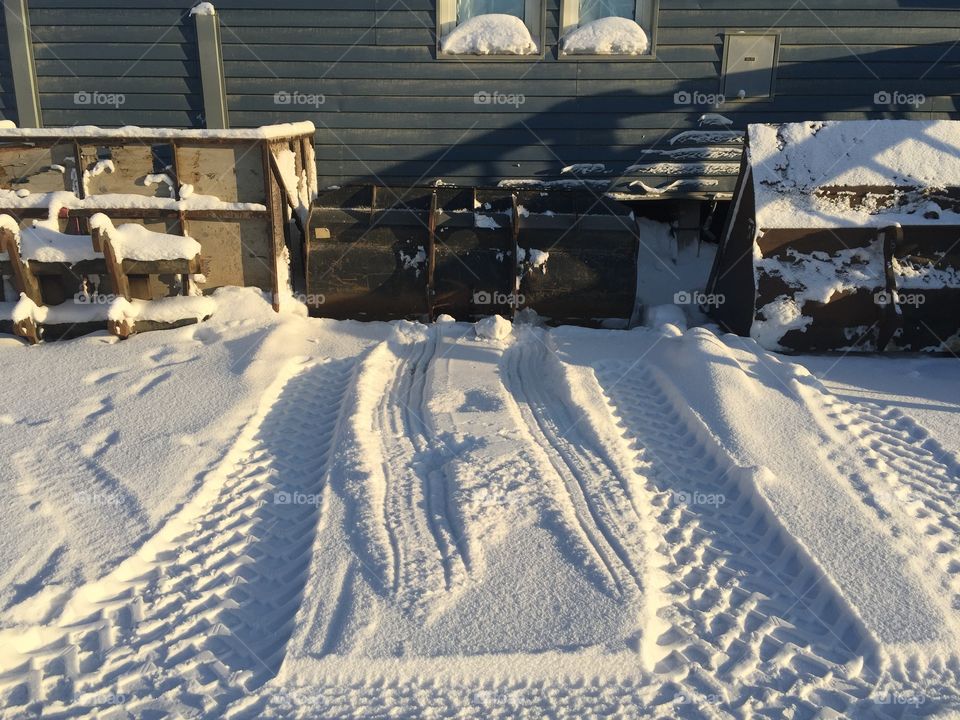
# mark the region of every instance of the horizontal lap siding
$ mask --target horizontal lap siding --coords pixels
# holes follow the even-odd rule
[[[0,12],[0,118],[17,121],[15,96],[12,78],[11,65],[5,23],[5,13]]]
[[[190,1],[137,3],[102,0],[29,0],[40,100],[44,123],[48,126],[68,126],[77,124],[194,127],[203,127],[201,90],[193,18],[189,16]],[[97,100],[123,100],[112,104],[97,102],[83,103],[98,92]]]
[[[304,118],[317,123],[317,154],[322,182],[372,182],[396,183],[444,181],[486,185],[504,178],[555,178],[565,165],[599,162],[618,173],[632,163],[666,160],[641,151],[671,147],[668,139],[681,130],[697,129],[699,116],[714,109],[677,106],[672,100],[677,91],[718,93],[725,29],[777,30],[783,34],[775,102],[759,104],[726,104],[720,111],[742,128],[749,122],[882,117],[873,106],[873,95],[881,90],[926,94],[928,101],[919,111],[897,112],[895,117],[949,117],[954,111],[960,47],[952,47],[960,30],[960,14],[942,0],[808,0],[806,9],[790,0],[661,0],[656,62],[572,62],[555,60],[559,1],[547,1],[547,58],[538,62],[475,62],[437,61],[434,56],[434,2],[375,0],[308,2],[277,0],[268,11],[257,11],[256,3],[221,0],[217,5],[222,24],[231,121],[237,126]],[[526,102],[518,107],[475,105],[477,92],[524,95]],[[276,105],[273,94],[283,92],[323,98],[323,104]]]
[[[617,173],[632,163],[667,160],[642,150],[670,149],[669,139],[682,130],[698,129],[698,117],[714,108],[679,106],[672,101],[677,91],[718,93],[725,30],[777,30],[783,35],[775,102],[751,104],[728,103],[719,110],[742,129],[747,123],[875,117],[955,117],[960,71],[960,10],[943,0],[661,0],[656,62],[568,62],[555,59],[559,0],[547,0],[546,58],[540,61],[468,62],[435,60],[434,0],[218,0],[230,116],[233,127],[311,119],[317,126],[317,155],[322,182],[428,183],[437,180],[487,185],[504,178],[555,178],[566,164],[603,163]],[[198,125],[201,108],[192,19],[183,17],[192,0],[154,0],[148,9],[130,9],[128,0],[31,0],[31,16],[38,39],[36,51],[44,118],[49,125],[78,123]],[[123,93],[127,102],[118,110],[75,107],[72,94],[83,89]],[[873,106],[874,93],[881,91],[925,94],[927,103],[887,113]],[[476,92],[523,95],[526,101],[517,107],[474,104]],[[275,100],[281,91],[301,103]]]

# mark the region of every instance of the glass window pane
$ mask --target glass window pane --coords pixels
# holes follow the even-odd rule
[[[582,25],[604,17],[614,16],[635,19],[635,0],[580,0],[580,13],[579,24]]]
[[[458,0],[458,23],[478,15],[489,14],[509,14],[524,19],[524,0]]]

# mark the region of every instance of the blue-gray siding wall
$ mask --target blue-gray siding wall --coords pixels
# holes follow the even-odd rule
[[[661,0],[656,62],[576,62],[555,60],[560,0],[547,0],[546,57],[541,61],[467,62],[435,60],[435,0],[218,0],[231,122],[234,127],[304,119],[314,120],[321,183],[373,182],[398,183],[445,181],[485,185],[503,178],[556,177],[564,165],[598,161],[617,171],[638,160],[644,148],[661,149],[679,131],[698,128],[698,117],[713,108],[676,106],[673,95],[680,90],[710,94],[719,91],[723,33],[729,30],[775,30],[783,35],[774,103],[726,104],[719,110],[742,128],[749,122],[876,117],[955,118],[960,85],[960,12],[950,0]],[[128,0],[30,0],[43,113],[46,125],[84,124],[202,126],[202,104],[189,0],[154,0],[141,10]],[[878,91],[923,93],[928,99],[920,108],[879,109],[872,103]],[[117,108],[77,106],[75,92],[123,93],[126,102]],[[473,95],[483,91],[526,96],[519,107],[476,105]],[[277,92],[323,97],[323,104],[276,103]]]
[[[137,125],[148,126],[203,127],[202,104],[194,24],[189,15],[190,0],[138,2],[126,0],[28,0],[43,121],[46,126],[64,126],[88,124],[107,126]],[[108,94],[114,96],[118,102],[109,102]]]
[[[6,32],[4,13],[0,12],[0,117],[16,121],[16,105],[11,70],[10,58]]]

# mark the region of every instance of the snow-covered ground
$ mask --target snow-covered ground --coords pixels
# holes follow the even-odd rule
[[[0,448],[0,689],[4,716],[123,717],[658,717],[669,718],[958,717],[960,700],[960,363],[950,358],[788,357],[769,354],[749,339],[671,326],[620,331],[499,325],[333,322],[274,312],[254,290],[220,290],[216,315],[204,324],[117,341],[105,335],[33,347],[0,339]]]

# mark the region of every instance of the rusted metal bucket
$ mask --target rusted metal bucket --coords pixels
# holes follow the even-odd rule
[[[612,317],[626,323],[633,311],[636,289],[637,230],[633,217],[627,207],[592,193],[443,187],[396,189],[377,187],[352,187],[321,192],[308,220],[306,297],[313,314],[327,317],[367,319],[432,318],[445,313],[463,321],[494,314],[510,317],[523,308],[531,308],[552,323],[597,324]]]

